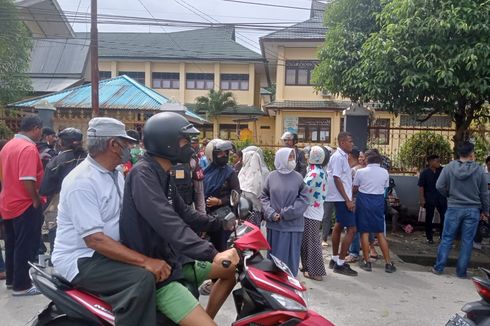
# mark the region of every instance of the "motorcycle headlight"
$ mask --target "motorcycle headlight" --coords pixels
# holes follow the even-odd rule
[[[287,310],[306,311],[307,307],[303,305],[298,302],[291,299],[275,293],[272,293],[271,296],[277,301]]]

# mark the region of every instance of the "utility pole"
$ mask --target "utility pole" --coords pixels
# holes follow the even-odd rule
[[[92,115],[93,117],[97,117],[99,114],[99,86],[98,88],[99,80],[98,57],[98,42],[97,19],[97,0],[91,0],[91,41],[90,45],[91,55],[91,86],[92,94],[91,92]]]

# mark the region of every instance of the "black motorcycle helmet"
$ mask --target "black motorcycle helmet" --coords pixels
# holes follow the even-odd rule
[[[64,145],[68,145],[74,142],[81,142],[83,138],[83,136],[82,132],[78,129],[70,127],[71,128],[66,128],[61,131],[58,133],[58,137],[61,141],[63,146]]]
[[[172,112],[163,112],[154,115],[146,121],[143,130],[143,140],[144,146],[148,154],[156,156],[170,160],[172,162],[177,162],[180,156],[181,149],[179,145],[180,139],[185,138],[189,140],[194,135],[200,134],[199,132],[186,118],[179,114]]]

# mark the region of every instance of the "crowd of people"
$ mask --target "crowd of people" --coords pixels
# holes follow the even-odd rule
[[[326,274],[322,248],[328,246],[327,240],[331,232],[332,254],[328,267],[336,273],[351,276],[359,275],[349,264],[358,261],[361,270],[372,272],[372,260],[379,257],[373,244],[379,243],[387,274],[397,270],[390,256],[386,235],[386,213],[391,211],[396,232],[399,201],[380,154],[376,149],[358,151],[349,132],[338,134],[338,148],[334,150],[327,146],[313,146],[303,150],[297,148],[298,136],[286,131],[281,138],[284,144],[275,154],[273,171],[269,171],[261,148],[251,145],[238,151],[232,141],[219,139],[199,141],[199,131],[182,116],[175,113],[159,113],[148,119],[142,131],[128,130],[122,122],[112,118],[93,118],[88,125],[84,149],[83,132],[74,128],[66,128],[57,133],[43,126],[38,116],[28,116],[22,119],[19,134],[4,144],[0,154],[1,185],[0,211],[5,229],[6,273],[1,275],[14,296],[35,295],[41,293],[32,285],[28,272],[28,261],[35,261],[38,253],[44,251],[41,230],[43,224],[47,227],[51,260],[56,271],[75,286],[99,295],[112,306],[118,325],[156,324],[156,309],[175,323],[182,325],[214,325],[213,319],[235,285],[235,270],[223,266],[222,261],[239,262],[238,251],[226,247],[232,229],[220,218],[231,212],[230,195],[234,189],[251,202],[249,222],[266,229],[267,239],[271,247],[269,254],[283,261],[295,277],[301,272],[308,279],[322,281]],[[420,203],[427,211],[426,241],[433,244],[432,217],[436,208],[445,217],[437,261],[431,272],[442,274],[453,241],[460,226],[462,230],[462,245],[457,271],[458,277],[465,277],[478,220],[488,217],[488,183],[483,170],[475,162],[471,143],[463,143],[457,148],[460,158],[441,170],[438,156],[428,156],[428,168],[419,175]],[[206,309],[201,307],[193,293],[182,284],[183,280],[198,287],[201,295],[210,295]],[[331,219],[335,210],[335,224],[331,229]]]

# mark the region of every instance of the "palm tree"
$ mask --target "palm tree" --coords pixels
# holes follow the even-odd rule
[[[232,93],[227,91],[225,93],[221,90],[215,91],[214,89],[210,89],[207,96],[200,96],[196,98],[196,105],[197,111],[204,110],[206,113],[206,119],[213,119],[214,125],[218,125],[217,117],[225,110],[230,108],[234,108],[238,105]],[[213,137],[217,138],[217,128],[213,126]]]

